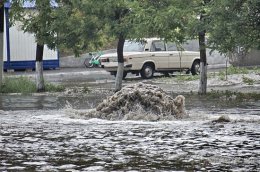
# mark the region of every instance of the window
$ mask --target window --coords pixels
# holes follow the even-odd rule
[[[154,41],[152,42],[151,51],[166,51],[165,43],[162,41]]]
[[[180,50],[187,51],[197,51],[199,50],[198,41],[196,40],[191,40],[185,43],[180,45]],[[176,51],[178,50],[176,44],[176,43],[171,42],[167,42],[167,50],[170,51]]]
[[[176,44],[172,42],[168,42],[167,45],[167,50],[170,51],[177,51],[177,49]]]
[[[144,51],[144,43],[140,42],[130,41],[127,40],[124,45],[124,52],[140,52]]]

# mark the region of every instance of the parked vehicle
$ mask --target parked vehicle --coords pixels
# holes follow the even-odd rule
[[[89,53],[89,56],[91,57],[90,59],[88,58],[85,59],[84,64],[86,68],[99,67],[100,67],[100,56],[104,53],[100,52],[93,52]]]
[[[169,42],[167,43],[161,39],[155,38],[148,38],[143,41],[135,41],[127,40],[124,45],[124,77],[126,77],[127,73],[132,73],[137,75],[141,74],[141,78],[148,79],[152,78],[155,72],[159,72],[168,75],[171,73],[182,70],[186,70],[188,74],[190,72],[194,75],[198,74],[200,70],[200,59],[199,52],[193,51],[189,51],[181,50],[183,51],[178,51],[174,43]],[[101,67],[112,74],[112,75],[116,75],[118,64],[117,57],[117,53],[111,53],[100,56]]]

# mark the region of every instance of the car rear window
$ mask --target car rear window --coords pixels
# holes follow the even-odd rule
[[[124,52],[140,52],[144,51],[144,49],[145,45],[143,43],[134,41],[126,41],[124,45]]]

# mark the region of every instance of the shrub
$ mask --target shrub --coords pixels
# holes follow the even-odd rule
[[[3,85],[0,88],[0,93],[33,93],[37,92],[36,84],[27,77],[20,76],[22,77],[5,77],[3,81]],[[60,92],[65,90],[64,86],[51,84],[52,83],[48,83],[46,84],[45,85],[45,90],[48,92]]]
[[[12,77],[5,77],[3,81],[3,84],[0,88],[0,92],[3,93],[28,93],[37,92],[35,83],[30,80],[29,78],[25,77],[18,77],[20,78]]]
[[[249,85],[253,85],[255,81],[252,79],[245,76],[242,77],[243,82]]]

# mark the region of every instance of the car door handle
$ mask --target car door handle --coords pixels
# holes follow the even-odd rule
[[[172,56],[174,54],[169,54],[169,56]]]
[[[155,54],[150,55],[153,56],[155,56]]]

